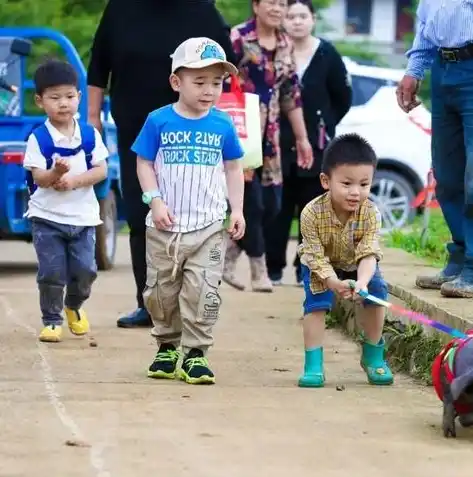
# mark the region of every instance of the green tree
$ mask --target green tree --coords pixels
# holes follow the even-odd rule
[[[85,63],[88,63],[91,42],[104,7],[108,0],[49,0],[45,1],[31,0],[0,0],[0,21],[1,25],[20,26],[47,26],[62,32],[72,41]],[[228,23],[232,26],[243,21],[251,15],[251,0],[216,0],[217,5]],[[56,53],[52,46],[39,43],[35,48],[34,56],[36,57],[47,52]],[[313,0],[314,6],[318,9],[326,7],[330,4],[332,0]]]

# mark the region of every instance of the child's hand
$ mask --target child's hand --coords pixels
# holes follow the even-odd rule
[[[229,219],[229,224],[227,230],[232,240],[240,240],[244,235],[246,227],[246,223],[242,212],[232,212]]]
[[[154,199],[152,203],[152,219],[154,224],[157,229],[165,230],[172,226],[175,221],[174,217],[170,213],[166,205],[162,200],[158,199]]]
[[[345,280],[341,281],[336,277],[331,277],[327,279],[326,283],[329,289],[330,289],[345,299],[353,299],[353,290],[351,286],[351,280]]]
[[[69,172],[70,168],[70,166],[67,160],[63,158],[59,158],[55,160],[54,169],[54,170],[58,175],[62,176],[68,172]]]
[[[359,291],[367,293],[368,292],[366,283],[361,281],[357,281],[356,280],[354,290],[353,288],[355,298],[359,300],[363,300],[364,299],[359,293],[361,292]]]
[[[76,188],[76,185],[74,177],[62,175],[58,180],[54,182],[52,186],[55,190],[60,191],[68,191],[72,190]]]

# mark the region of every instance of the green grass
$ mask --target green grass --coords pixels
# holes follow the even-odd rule
[[[423,217],[416,218],[411,228],[407,231],[396,230],[387,235],[384,241],[385,245],[389,247],[400,248],[414,255],[424,259],[433,266],[442,267],[445,263],[447,257],[446,248],[446,244],[451,240],[451,236],[440,209],[432,209],[425,245],[423,246],[421,241],[422,233]]]

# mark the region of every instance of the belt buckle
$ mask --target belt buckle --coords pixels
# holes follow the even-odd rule
[[[453,50],[442,50],[441,53],[443,59],[448,62],[458,62],[458,58],[456,52]]]

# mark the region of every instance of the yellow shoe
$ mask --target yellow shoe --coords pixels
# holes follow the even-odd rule
[[[73,334],[78,336],[87,334],[90,328],[86,313],[83,309],[76,310],[65,308],[65,313],[68,321],[68,325],[70,330]]]
[[[39,340],[43,342],[60,342],[62,338],[62,327],[57,325],[50,325],[45,327],[44,327],[39,336]]]

